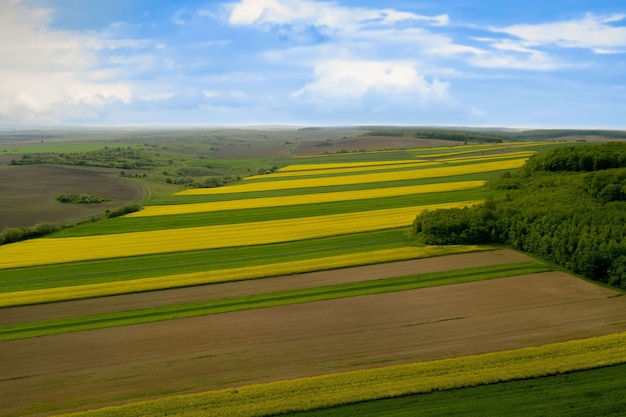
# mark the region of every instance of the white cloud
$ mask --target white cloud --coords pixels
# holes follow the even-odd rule
[[[203,90],[203,95],[209,102],[215,105],[227,107],[239,107],[251,104],[250,96],[246,93],[237,90],[227,91]]]
[[[476,107],[472,107],[470,111],[470,114],[474,117],[478,117],[478,118],[486,116],[487,114],[486,112]]]
[[[540,71],[548,71],[560,68],[566,65],[555,60],[550,54],[539,50],[527,47],[522,43],[506,39],[502,40],[488,39],[476,39],[489,43],[491,50],[483,49],[476,49],[468,60],[471,65],[484,68],[495,68],[518,69]]]
[[[146,101],[165,101],[175,97],[175,93],[152,93],[150,94],[145,94],[141,96],[140,97],[141,100]]]
[[[180,26],[184,26],[186,24],[186,20],[182,18],[184,17],[182,16],[186,14],[186,9],[178,9],[171,18],[171,22],[175,24]]]
[[[316,102],[324,103],[331,106],[338,101],[345,102],[357,102],[368,96],[375,96],[388,101],[400,101],[407,100],[423,102],[446,100],[448,93],[448,84],[437,79],[429,82],[417,71],[412,63],[401,62],[355,61],[332,60],[321,63],[316,66],[314,72],[314,80],[293,94],[293,98],[302,98]]]
[[[228,22],[233,25],[261,25],[265,24],[278,25],[288,24],[306,26],[310,25],[329,28],[335,30],[351,30],[361,26],[384,25],[391,25],[403,21],[422,21],[434,25],[444,25],[448,23],[448,15],[424,16],[408,12],[404,12],[393,9],[371,9],[360,7],[346,7],[340,6],[333,2],[302,0],[243,0],[233,6]]]
[[[617,14],[606,16],[599,16],[592,14],[587,14],[583,19],[537,24],[521,24],[500,28],[492,28],[496,32],[502,32],[519,37],[527,46],[548,45],[553,45],[570,48],[586,48],[598,51],[603,51],[613,48],[626,47],[626,26],[615,26],[610,24],[625,21],[626,14]]]
[[[124,82],[108,82],[106,76],[107,72],[95,68],[99,60],[94,50],[103,48],[114,49],[122,45],[127,46],[136,43],[120,41],[108,41],[91,36],[70,34],[62,31],[56,31],[49,28],[49,10],[28,8],[25,3],[17,0],[6,2],[0,2],[0,119],[53,122],[65,119],[97,117],[98,109],[113,102],[129,103],[132,98],[132,88]]]

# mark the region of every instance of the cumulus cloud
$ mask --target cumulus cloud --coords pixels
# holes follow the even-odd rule
[[[605,16],[600,16],[592,14],[586,14],[582,19],[538,24],[520,24],[499,28],[494,28],[493,31],[506,33],[515,36],[523,41],[527,46],[550,45],[571,48],[585,48],[604,53],[611,51],[615,52],[615,48],[626,48],[626,26],[617,26],[613,24],[626,21],[626,14],[616,14]]]
[[[95,50],[102,48],[116,48],[117,41],[112,43],[90,36],[70,34],[62,31],[54,31],[49,28],[49,10],[29,8],[19,0],[11,0],[7,2],[0,2],[0,119],[49,122],[55,122],[61,119],[92,118],[97,116],[98,108],[114,102],[129,103],[132,97],[132,89],[128,84],[121,82],[107,82],[107,72],[95,68],[98,60]]]
[[[383,100],[392,98],[395,102],[406,100],[423,104],[432,101],[440,101],[446,99],[448,94],[448,84],[435,78],[430,83],[418,72],[413,64],[408,62],[350,61],[332,60],[318,64],[314,71],[314,80],[293,94],[293,98],[304,99],[330,106],[339,102],[356,104],[366,97],[376,96]]]

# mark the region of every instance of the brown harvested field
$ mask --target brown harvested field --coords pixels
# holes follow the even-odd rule
[[[413,275],[450,270],[452,265],[457,269],[531,261],[530,257],[514,250],[504,249],[475,253],[468,253],[429,258],[378,264],[365,266],[251,280],[149,292],[106,297],[57,303],[8,308],[1,310],[0,325],[4,325],[29,322],[91,314],[97,314],[226,298],[318,287],[345,283]]]
[[[0,415],[26,415],[99,406],[177,393],[185,393],[400,363],[406,363],[531,346],[603,334],[626,331],[626,299],[616,292],[559,272],[553,272],[407,291],[293,305],[21,340],[0,343],[0,392]],[[349,280],[357,275],[351,268],[340,271]],[[261,281],[248,281],[239,284],[255,286]],[[454,267],[449,257],[438,261]]]
[[[0,231],[6,227],[28,227],[43,222],[61,224],[87,220],[94,216],[99,217],[107,210],[142,200],[147,192],[143,187],[118,176],[120,170],[67,166],[37,165],[0,166],[0,193],[2,200],[0,207]],[[97,204],[64,204],[54,200],[58,194],[83,194],[81,193],[97,195],[113,201]]]

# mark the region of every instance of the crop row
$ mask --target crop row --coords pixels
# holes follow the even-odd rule
[[[544,147],[548,146],[561,145],[565,142],[518,142],[514,143],[508,143],[488,145],[470,145],[472,146],[463,145],[448,147],[419,148],[407,149],[407,152],[411,152],[416,154],[420,157],[426,157],[430,158],[439,157],[446,157],[455,155],[472,154],[477,152],[500,151],[507,149],[514,149],[532,147]]]
[[[207,415],[241,417],[269,416],[287,412],[311,410],[358,402],[481,385],[560,374],[618,364],[626,362],[626,333],[614,334],[541,346],[433,361],[318,376],[201,393],[167,397],[159,399],[71,414],[74,417],[104,417],[124,415],[141,415],[147,417],[166,416],[203,416]]]
[[[414,164],[416,161],[412,158],[407,160],[372,161],[335,163],[317,163],[305,164],[301,163],[294,165],[290,165],[283,167],[278,170],[279,173],[286,172],[313,171],[318,170],[341,169],[349,169],[372,168],[383,166],[392,166],[396,165],[401,166],[408,164]]]
[[[295,193],[299,195],[312,194],[316,194],[322,192],[331,192],[350,191],[414,185],[441,184],[448,182],[477,181],[487,180],[498,177],[503,171],[499,171],[481,172],[477,171],[469,174],[440,177],[394,181],[385,181],[374,183],[350,184],[324,187],[324,189],[308,188],[277,190],[263,190],[255,192],[214,194],[202,194],[182,196],[183,195],[172,195],[164,197],[159,197],[146,203],[144,206],[153,205],[170,205],[235,200],[240,200],[252,198],[273,197],[291,195]],[[232,188],[231,184],[228,187]]]
[[[116,259],[107,259],[7,269],[0,269],[0,292],[11,292],[92,284],[107,282],[131,280],[177,274],[228,269],[336,256],[417,246],[412,242],[407,240],[406,231],[399,229],[386,230],[327,237],[318,239],[252,246],[157,254],[124,258],[124,263]]]
[[[225,193],[263,191],[272,190],[305,188],[381,182],[442,177],[469,174],[477,172],[487,172],[519,168],[524,165],[526,158],[519,159],[452,166],[395,171],[380,173],[371,173],[342,176],[296,179],[276,181],[252,182],[225,187],[187,189],[176,194],[180,195],[221,194]]]
[[[464,181],[460,182],[450,182],[435,184],[419,185],[361,190],[284,196],[213,202],[145,207],[142,211],[129,214],[125,218],[143,217],[167,215],[176,215],[194,213],[256,208],[281,207],[296,205],[325,203],[330,202],[347,201],[430,193],[448,192],[478,188],[484,185],[486,181]]]
[[[232,312],[351,297],[409,290],[437,286],[469,282],[548,271],[549,267],[544,263],[533,261],[513,264],[495,265],[457,270],[453,270],[401,277],[364,281],[291,290],[273,293],[258,294],[190,303],[123,311],[118,312],[58,319],[0,326],[0,341],[34,337],[119,326]]]
[[[456,253],[473,252],[491,249],[485,246],[430,246],[426,247],[410,247],[361,252],[351,254],[311,258],[302,260],[264,264],[243,267],[196,272],[108,282],[9,292],[0,294],[0,307],[45,303],[149,291],[223,282],[237,281],[308,272],[396,261],[446,255]]]
[[[44,265],[85,260],[113,258],[182,251],[254,245],[310,239],[344,234],[405,227],[411,224],[417,214],[426,209],[461,207],[478,203],[475,201],[452,203],[340,214],[223,225],[114,234],[106,235],[59,238],[55,239],[47,238],[26,241],[0,247],[0,268],[11,268],[35,265]]]
[[[524,152],[513,152],[493,154],[464,156],[449,158],[442,159],[439,161],[448,163],[452,162],[454,163],[477,162],[488,160],[492,160],[490,161],[505,159],[524,158],[528,158],[537,153],[533,151],[526,151]]]
[[[413,160],[409,162],[396,163],[396,161],[391,161],[386,164],[379,164],[371,166],[364,166],[337,168],[332,167],[341,164],[327,164],[331,167],[326,168],[321,167],[325,164],[318,164],[316,169],[310,170],[302,169],[303,165],[299,165],[300,169],[289,170],[276,172],[271,174],[271,178],[295,177],[344,174],[378,171],[413,168],[422,168],[427,166],[440,165],[440,162],[424,161]],[[250,180],[267,179],[267,175],[262,175],[246,177],[244,180]]]

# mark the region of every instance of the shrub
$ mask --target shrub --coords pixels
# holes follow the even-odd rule
[[[107,210],[105,213],[105,217],[108,218],[113,218],[123,216],[123,215],[135,212],[140,211],[142,208],[140,204],[134,203],[136,204],[131,204],[123,206],[115,210]]]

